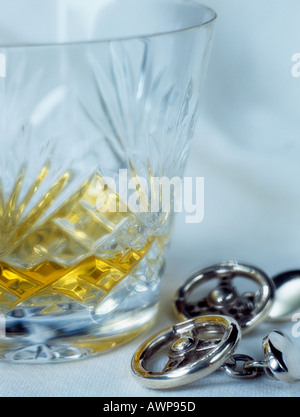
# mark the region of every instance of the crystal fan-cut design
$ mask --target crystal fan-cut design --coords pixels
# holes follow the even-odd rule
[[[6,261],[1,263],[0,290],[0,304],[10,309],[29,299],[37,293],[42,297],[46,290],[56,295],[62,294],[87,306],[94,306],[134,269],[147,252],[151,246],[153,238],[146,239],[139,232],[139,221],[136,215],[128,210],[125,214],[118,211],[101,213],[97,209],[98,200],[109,206],[113,199],[117,209],[119,201],[118,197],[112,190],[108,195],[105,182],[96,174],[87,181],[60,207],[49,217],[36,226],[34,219],[37,223],[44,211],[62,190],[63,185],[57,184],[51,188],[47,195],[33,212],[18,225],[17,221],[25,204],[17,207],[11,213],[7,210],[9,221],[17,224],[14,235],[10,233],[12,226],[7,222],[9,229],[6,235],[6,225],[2,224],[3,236],[8,236],[2,252],[2,258]],[[112,250],[101,257],[101,249],[105,243],[111,243],[112,235],[118,242],[118,252],[112,244]],[[27,268],[17,265],[21,261]],[[12,207],[11,199],[6,207]],[[65,175],[62,184],[66,184]],[[118,240],[118,235],[123,237]],[[76,262],[76,267],[71,265]]]

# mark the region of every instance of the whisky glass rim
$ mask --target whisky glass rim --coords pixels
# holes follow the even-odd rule
[[[55,41],[45,42],[41,41],[27,42],[14,42],[8,43],[6,42],[2,43],[0,38],[0,48],[5,49],[19,49],[42,48],[54,48],[78,46],[84,46],[88,45],[127,41],[149,39],[159,37],[169,36],[203,28],[212,25],[217,18],[217,14],[214,9],[201,3],[199,0],[175,0],[174,5],[179,4],[187,7],[189,6],[194,7],[207,13],[207,17],[200,19],[199,23],[186,24],[181,28],[174,29],[160,30],[124,36],[114,36],[106,38],[96,37],[94,39],[67,41]]]

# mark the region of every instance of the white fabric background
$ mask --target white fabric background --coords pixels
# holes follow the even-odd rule
[[[300,382],[290,385],[264,378],[253,380],[239,381],[219,372],[189,386],[165,392],[153,392],[142,387],[130,376],[130,364],[131,356],[142,341],[151,334],[175,322],[171,307],[171,296],[187,276],[196,269],[227,259],[235,259],[258,265],[271,275],[289,269],[300,267],[300,195],[299,191],[300,171],[300,80],[292,77],[291,73],[293,53],[300,52],[300,0],[206,0],[206,4],[214,8],[218,14],[215,41],[204,93],[202,114],[186,172],[187,176],[205,176],[205,219],[200,225],[185,225],[183,215],[178,216],[172,245],[168,255],[159,319],[153,329],[125,346],[100,356],[75,363],[55,365],[18,365],[0,364],[0,396],[130,396],[160,397],[219,396],[300,396]],[[240,343],[239,351],[262,359],[261,338],[275,327],[285,331],[291,337],[292,322],[282,325],[264,323]],[[292,339],[296,344],[300,345],[300,339]]]

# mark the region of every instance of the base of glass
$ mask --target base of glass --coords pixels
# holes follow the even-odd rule
[[[36,322],[29,325],[25,323],[9,328],[10,336],[0,338],[0,361],[19,363],[51,363],[68,361],[82,359],[93,356],[121,345],[132,340],[142,332],[149,328],[154,323],[158,310],[158,303],[149,307],[138,310],[125,312],[117,318],[104,323],[100,319],[99,324],[95,317],[87,322],[87,318],[78,316],[76,321],[77,325],[75,329],[65,321],[59,324],[55,322],[55,331],[52,323],[40,323]],[[72,313],[72,323],[74,323],[75,316]]]

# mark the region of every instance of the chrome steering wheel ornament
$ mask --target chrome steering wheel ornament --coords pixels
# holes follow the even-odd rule
[[[144,386],[154,389],[167,389],[188,384],[204,377],[212,373],[223,366],[235,350],[240,339],[241,335],[240,327],[234,319],[230,317],[214,315],[207,315],[186,321],[164,330],[149,339],[143,344],[138,349],[133,357],[131,366],[133,374]],[[155,368],[155,362],[159,364]]]
[[[178,317],[182,320],[187,320],[198,316],[210,314],[226,315],[234,318],[241,327],[243,334],[245,334],[267,318],[273,303],[275,295],[274,285],[272,281],[265,272],[258,268],[253,266],[232,261],[230,262],[217,264],[199,271],[194,274],[180,287],[175,296],[175,311]],[[240,293],[234,284],[235,278],[241,278],[254,282],[258,287],[258,291],[251,291]],[[192,295],[196,291],[201,294],[201,286],[209,282],[213,283],[216,278],[217,282],[207,295],[197,297],[196,301],[191,301]]]

